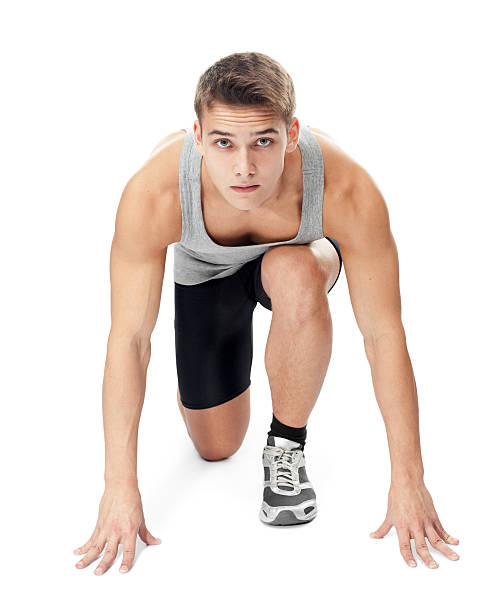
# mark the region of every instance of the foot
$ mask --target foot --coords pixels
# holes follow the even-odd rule
[[[264,483],[263,500],[258,517],[265,523],[273,525],[289,525],[309,522],[315,518],[317,512],[315,491],[306,474],[305,458],[301,445],[284,438],[269,436],[267,443],[263,450]]]

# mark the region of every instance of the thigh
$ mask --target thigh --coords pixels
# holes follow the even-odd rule
[[[181,401],[184,407],[191,410],[199,410],[222,405],[240,395],[249,387],[253,353],[253,340],[252,315],[256,303],[249,294],[242,276],[237,273],[230,276],[191,286],[175,283],[175,317],[174,321],[177,375]]]

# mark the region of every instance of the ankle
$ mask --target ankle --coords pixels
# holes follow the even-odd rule
[[[306,439],[307,431],[306,425],[299,427],[293,427],[281,422],[273,413],[273,416],[270,431],[268,431],[268,436],[281,437],[292,441],[301,444],[301,448],[304,449]]]

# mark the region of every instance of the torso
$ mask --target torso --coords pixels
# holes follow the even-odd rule
[[[222,246],[240,246],[290,240],[297,235],[301,221],[302,193],[301,153],[298,146],[292,153],[286,155],[284,169],[287,185],[283,196],[284,206],[263,206],[251,211],[239,211],[227,203],[208,199],[205,195],[204,183],[205,179],[204,162],[202,168],[202,205],[204,224],[207,233],[214,242]],[[139,172],[146,173],[146,184],[156,193],[156,204],[154,208],[157,215],[156,223],[166,234],[165,245],[180,241],[182,233],[182,221],[179,186],[179,161],[185,134],[182,130],[171,134],[157,145],[148,160]],[[310,128],[321,147],[324,161],[323,234],[339,239],[339,217],[346,202],[346,197],[356,172],[356,163],[331,141],[327,135],[315,128]]]

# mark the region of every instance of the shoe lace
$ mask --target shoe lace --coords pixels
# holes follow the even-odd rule
[[[296,478],[294,470],[294,463],[300,451],[290,450],[282,450],[282,452],[274,457],[274,462],[277,487],[283,486],[293,490],[295,489],[294,479]]]

